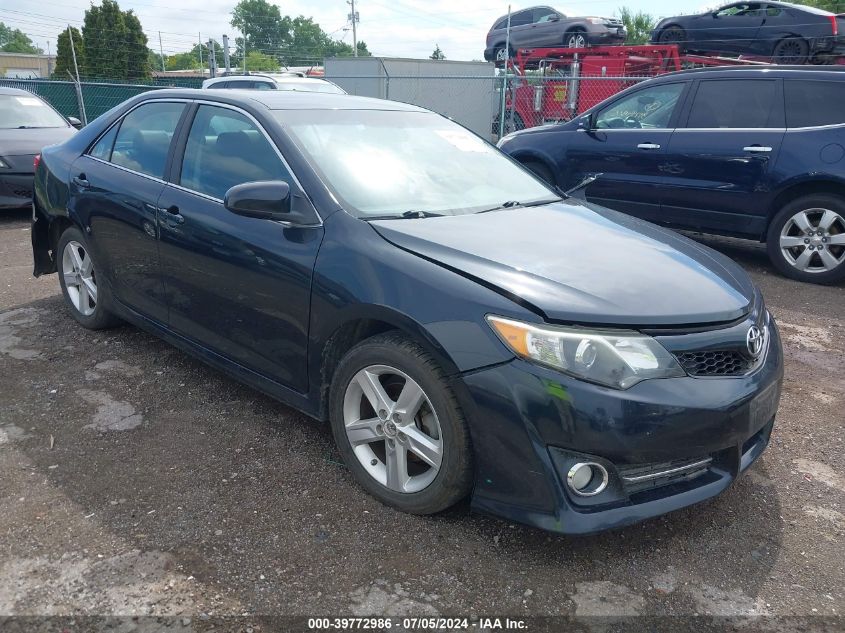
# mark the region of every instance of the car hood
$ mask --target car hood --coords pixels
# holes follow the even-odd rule
[[[77,130],[72,127],[64,127],[62,128],[4,129],[0,129],[0,156],[21,156],[38,154],[46,146],[62,142],[75,134]]]
[[[754,286],[744,271],[730,259],[676,233],[620,213],[571,199],[539,207],[505,209],[486,213],[419,219],[383,220],[370,222],[378,233],[389,242],[493,288],[552,321],[649,327],[656,326],[699,325],[736,320],[746,314],[754,300]]]

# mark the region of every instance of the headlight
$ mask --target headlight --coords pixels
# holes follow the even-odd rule
[[[596,17],[590,17],[586,18],[587,21],[593,24],[604,24],[607,20],[606,18]]]
[[[8,164],[4,162],[2,158],[0,158],[0,169],[6,168],[10,168]]]
[[[581,379],[617,389],[626,389],[643,380],[654,378],[680,377],[686,375],[674,357],[654,339],[634,331],[614,330],[598,331],[575,327],[540,326],[489,315],[487,321],[509,348],[520,357],[551,367]]]

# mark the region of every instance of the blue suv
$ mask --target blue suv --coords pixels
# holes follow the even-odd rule
[[[806,282],[831,283],[845,278],[845,67],[774,67],[735,67],[691,70],[663,75],[625,90],[566,123],[523,130],[500,139],[500,148],[544,179],[565,190],[576,185],[592,174],[602,174],[584,190],[587,200],[664,225],[703,232],[765,241],[772,262],[784,275]]]

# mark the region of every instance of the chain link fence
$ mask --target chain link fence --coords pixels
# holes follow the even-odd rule
[[[202,78],[190,78],[158,78],[142,84],[116,81],[82,81],[77,86],[77,82],[47,79],[0,79],[0,87],[7,87],[24,89],[41,97],[66,117],[75,117],[84,122],[90,122],[113,107],[134,96],[143,92],[171,87],[201,88]]]
[[[420,106],[450,117],[485,138],[495,140],[504,133],[554,122],[568,121],[605,99],[650,77],[505,75],[496,76],[350,76],[326,77],[353,95],[393,100]],[[136,84],[113,82],[80,82],[37,79],[18,80],[0,79],[0,86],[22,88],[41,96],[65,116],[72,116],[88,122],[129,98],[143,92],[169,87],[200,88],[201,78],[169,78],[154,83]]]
[[[427,108],[451,118],[484,137],[493,140],[512,131],[550,123],[568,121],[609,97],[650,77],[644,76],[627,77],[611,76],[552,76],[503,74],[495,77],[461,76],[349,76],[325,77],[354,95],[394,100]]]

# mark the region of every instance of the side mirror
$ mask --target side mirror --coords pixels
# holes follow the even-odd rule
[[[578,120],[577,129],[580,131],[589,132],[595,129],[595,117],[594,113],[589,115],[583,116]]]
[[[291,193],[289,183],[282,181],[259,181],[245,183],[231,187],[226,193],[224,199],[224,207],[232,213],[251,218],[287,221],[291,220]]]
[[[558,15],[550,15],[548,19],[549,22],[556,22],[560,21],[560,16]]]
[[[70,116],[72,117],[67,117],[67,120],[70,125],[78,130],[81,129],[83,125],[80,119]]]

